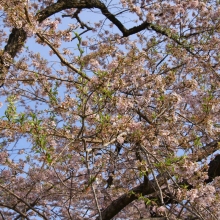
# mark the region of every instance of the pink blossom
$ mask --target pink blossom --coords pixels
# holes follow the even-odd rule
[[[108,217],[114,219],[134,219],[147,218],[151,215],[166,216],[170,219],[200,218],[205,219],[220,219],[220,204],[219,195],[220,189],[218,168],[211,175],[211,163],[219,162],[211,156],[219,150],[220,118],[219,89],[220,55],[219,22],[220,10],[216,1],[191,0],[183,1],[140,0],[96,1],[40,0],[36,1],[16,0],[1,0],[2,23],[0,33],[0,84],[1,106],[5,99],[7,104],[1,112],[0,119],[0,158],[1,218],[8,219],[22,218],[65,219],[96,219]],[[120,208],[126,198],[129,204]],[[103,17],[100,22],[97,12]],[[163,199],[165,204],[157,206]],[[84,49],[83,53],[79,51],[79,47]]]
[[[166,212],[166,208],[163,206],[161,206],[157,208],[157,212],[161,213],[165,213]]]
[[[117,142],[120,144],[123,144],[124,142],[124,138],[122,136],[118,136],[117,138]]]
[[[97,60],[93,59],[91,59],[90,62],[91,67],[94,68],[98,68],[100,64],[99,63]]]
[[[127,4],[125,0],[120,0],[122,4],[123,7],[125,8]]]
[[[194,202],[195,198],[198,198],[199,197],[198,192],[198,190],[197,189],[193,189],[189,191],[188,190],[187,194],[190,201],[190,202]]]
[[[147,14],[146,19],[147,17],[147,22],[152,23],[155,19],[155,15],[151,12]]]
[[[72,33],[71,32],[67,32],[63,37],[65,41],[71,41],[72,39]]]
[[[108,70],[115,70],[113,69],[117,68],[118,64],[118,62],[116,61],[112,61],[107,67]]]
[[[64,50],[63,48],[63,53],[66,55],[70,55],[71,53],[71,51],[70,50],[65,48]]]
[[[24,154],[25,151],[22,149],[23,150],[19,150],[18,154]]]
[[[4,164],[8,158],[8,153],[3,151],[4,152],[0,152],[0,164]]]
[[[204,192],[209,193],[207,194],[212,194],[216,192],[216,190],[214,186],[210,185],[206,185],[205,189],[204,187]]]
[[[96,50],[97,48],[97,46],[96,45],[92,45],[88,48],[91,50]]]
[[[11,172],[8,170],[4,170],[1,172],[1,176],[4,178],[9,178],[11,176]]]
[[[163,130],[161,130],[160,133],[161,135],[165,136],[169,135],[169,131]]]
[[[190,7],[194,9],[198,7],[199,3],[199,1],[198,0],[194,0],[190,2]]]
[[[88,46],[88,41],[82,41],[82,46]]]

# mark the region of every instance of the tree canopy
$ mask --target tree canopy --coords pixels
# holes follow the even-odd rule
[[[0,128],[0,218],[10,220],[31,219],[94,219],[98,220],[123,219],[202,219],[207,220],[220,219],[220,158],[218,154],[220,139],[220,2],[215,0],[71,0],[0,0],[1,25],[0,38],[0,99],[1,103]]]

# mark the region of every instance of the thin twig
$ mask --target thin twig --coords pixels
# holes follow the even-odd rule
[[[98,201],[95,190],[93,184],[92,177],[90,172],[89,163],[89,155],[88,155],[89,153],[87,149],[86,148],[86,141],[84,140],[83,139],[84,149],[86,153],[86,164],[89,177],[89,180],[91,180],[91,186],[95,200],[96,204],[99,214],[99,219],[102,220],[102,216]]]

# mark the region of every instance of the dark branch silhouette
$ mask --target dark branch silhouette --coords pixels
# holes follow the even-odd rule
[[[148,178],[145,178],[145,182],[136,187],[135,187],[129,191],[130,192],[124,194],[117,199],[112,202],[107,208],[102,211],[102,219],[105,220],[109,220],[116,215],[124,208],[129,204],[138,198],[141,193],[142,196],[149,195],[156,192],[157,188],[155,185],[155,180],[152,180],[148,182],[146,180]],[[220,176],[220,155],[217,155],[209,164],[208,174],[209,178],[204,182],[211,182],[215,177]],[[202,151],[209,152],[209,154],[213,153],[217,150],[218,146],[218,141],[215,141],[208,144],[201,149],[201,153]],[[165,204],[176,203],[176,202],[172,195],[167,195],[164,199]],[[194,187],[188,183],[186,179],[185,181],[182,182],[178,184],[187,186],[188,191]],[[160,185],[161,186],[166,183],[165,182],[165,178],[162,176],[158,176],[157,178]],[[197,161],[201,161],[202,159],[206,158],[207,155],[203,153],[203,155],[201,154]],[[158,197],[156,196],[149,199],[154,199]],[[98,216],[96,220],[100,219]],[[160,201],[159,198],[158,201]]]
[[[215,177],[220,176],[220,155],[217,155],[209,164],[208,174],[209,178],[205,181],[208,183],[213,181]]]

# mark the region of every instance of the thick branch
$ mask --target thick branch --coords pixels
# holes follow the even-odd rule
[[[102,14],[108,19],[115,25],[116,25],[121,32],[124,38],[139,32],[147,28],[150,28],[155,31],[172,39],[179,44],[184,47],[174,36],[169,36],[168,31],[164,30],[159,27],[152,24],[146,21],[139,25],[128,29],[116,18],[116,15],[112,14],[105,5],[99,0],[62,0],[49,6],[36,14],[36,19],[40,23],[52,15],[64,10],[73,8],[82,9],[96,8],[101,10]],[[13,59],[23,45],[27,37],[25,32],[22,28],[18,29],[17,28],[13,28],[12,32],[9,37],[8,43],[5,47],[4,53],[8,52]],[[4,81],[5,75],[4,70],[3,72],[4,64],[2,58],[0,58],[0,72],[2,81],[0,84],[1,87]],[[189,50],[188,47],[185,49]],[[10,67],[8,65],[7,69]]]
[[[67,9],[76,8],[80,9],[87,8],[87,9],[92,8],[99,8],[105,6],[101,1],[97,0],[60,0],[62,1],[58,1],[58,2],[51,5],[41,11],[36,15],[37,19],[40,23],[44,20],[52,15],[57,13],[63,10]]]
[[[117,214],[125,207],[133,201],[137,199],[138,199],[138,195],[139,195],[142,193],[143,196],[143,190],[144,192],[145,190],[147,194],[147,188],[146,190],[143,188],[145,188],[143,184],[140,184],[140,185],[134,188],[127,193],[124,194],[117,199],[112,202],[106,209],[101,212],[102,218],[104,220],[109,220],[115,216]],[[98,218],[97,216],[96,220],[100,220],[99,216]]]
[[[138,186],[134,188],[127,193],[124,194],[117,199],[112,202],[107,208],[102,211],[102,219],[105,220],[109,220],[115,216],[117,214],[130,203],[137,199],[140,194],[143,196],[145,195],[149,195],[155,192],[156,189],[154,180],[150,180],[148,184],[141,184]],[[215,152],[219,148],[218,144],[219,140],[216,140],[207,145],[199,150],[201,151],[197,160],[198,161],[200,161],[205,158],[209,155]],[[220,172],[217,172],[217,170],[220,170],[220,156],[217,156],[213,161],[215,162],[210,162],[209,167],[208,176],[209,174],[209,182],[215,177],[219,175],[220,175]],[[158,176],[157,179],[159,183],[160,187],[161,186],[166,183],[165,182],[165,178],[162,176]],[[166,204],[172,202],[172,198],[165,197],[164,199]],[[192,187],[191,185],[187,183],[187,181],[183,183],[189,185],[189,189],[193,188]],[[98,216],[96,220],[100,220]]]
[[[40,23],[50,16],[66,9],[76,8],[80,9],[87,8],[87,9],[92,8],[96,8],[101,10],[102,14],[108,18],[111,22],[117,26],[124,36],[128,36],[139,32],[140,31],[145,29],[145,28],[150,26],[150,23],[144,22],[140,25],[127,30],[124,26],[108,9],[100,0],[67,0],[62,0],[49,6],[36,14],[36,18],[39,23]],[[22,28],[18,29],[17,28],[13,28],[12,32],[10,35],[4,52],[6,52],[10,54],[13,59],[19,50],[20,50],[24,43],[27,37],[26,33]]]
[[[200,161],[205,158],[212,154],[216,151],[219,150],[220,146],[219,144],[220,140],[219,138],[218,140],[216,140],[206,145],[200,149],[200,150],[196,152],[196,153],[197,158],[198,156],[197,161]],[[195,156],[194,154],[193,156]]]
[[[95,8],[100,9],[103,15],[108,19],[115,25],[116,25],[123,35],[123,37],[127,37],[128,36],[139,32],[149,27],[150,27],[150,23],[146,21],[142,23],[142,24],[138,26],[134,26],[133,28],[127,29],[125,27],[116,17],[116,16],[111,13],[105,5],[99,0],[87,0],[81,1],[75,0],[69,1],[71,0],[63,0],[61,1],[56,2],[58,3],[53,4],[40,12],[37,15],[39,23],[40,22],[41,22],[48,17],[56,13],[66,9],[75,8],[81,9],[86,8]]]
[[[117,199],[112,202],[108,207],[101,212],[103,220],[109,220],[112,218],[122,210],[122,209],[135,200],[139,198],[140,195],[143,195],[142,196],[154,193],[156,188],[156,184],[154,180],[150,180],[152,181],[147,181],[132,189],[128,192],[124,194]],[[165,183],[164,177],[159,175],[158,180],[161,186],[162,185]],[[98,218],[97,216],[96,220],[100,220],[99,216]]]
[[[25,41],[27,36],[25,31],[21,28],[20,29],[16,28],[13,28],[12,33],[10,34],[8,42],[6,46],[5,47],[5,52],[7,52],[11,57],[15,57],[17,53],[22,47],[24,45],[24,41]]]
[[[205,181],[207,183],[212,182],[212,181],[215,177],[220,176],[220,155],[217,155],[209,164],[208,174],[209,178]]]
[[[4,49],[4,53],[6,54],[6,53],[10,55],[13,59],[16,55],[21,49],[22,48],[27,37],[27,35],[25,31],[21,28],[20,29],[16,28],[13,28],[8,40],[7,44]],[[10,66],[11,65],[5,65],[4,56],[5,55],[1,56],[0,57],[0,88],[4,83],[4,81],[8,70]]]

